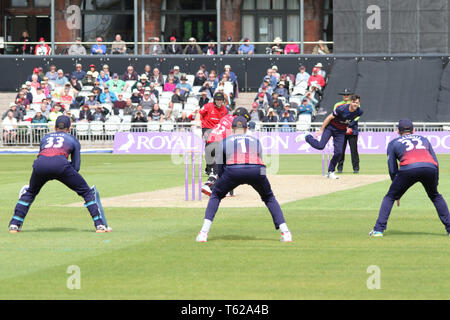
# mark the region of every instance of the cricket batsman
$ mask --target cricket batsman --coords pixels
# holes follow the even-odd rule
[[[413,123],[408,119],[399,120],[398,127],[399,137],[391,141],[388,145],[387,151],[389,172],[392,182],[388,192],[383,199],[376,224],[369,235],[375,237],[382,237],[387,225],[388,220],[394,201],[398,201],[409,188],[416,183],[419,182],[423,185],[428,196],[434,205],[441,221],[444,225],[449,236],[450,234],[450,216],[448,207],[446,202],[437,189],[439,176],[439,167],[437,158],[429,141],[424,137],[414,134],[414,130]],[[398,168],[398,160],[400,164],[400,168]]]
[[[9,224],[9,233],[18,233],[21,229],[31,205],[46,182],[56,179],[61,182],[74,191],[85,200],[85,206],[89,212],[93,220],[97,233],[102,233],[112,231],[107,226],[103,213],[99,209],[99,199],[96,198],[96,187],[91,189],[83,178],[78,172],[80,169],[80,144],[78,140],[70,134],[71,119],[66,116],[60,116],[56,119],[55,126],[56,131],[45,135],[41,141],[39,154],[33,165],[33,170],[28,187],[24,187],[14,211],[13,216]],[[71,160],[68,159],[70,155]]]
[[[262,161],[262,150],[260,141],[254,137],[246,134],[247,130],[247,120],[241,116],[237,116],[232,123],[233,134],[222,140],[216,153],[216,161],[219,177],[214,187],[206,209],[203,226],[197,236],[196,242],[206,242],[210,228],[221,201],[226,195],[230,191],[243,184],[249,184],[258,192],[262,200],[266,205],[270,212],[276,229],[280,229],[281,233],[281,237],[280,241],[287,242],[292,242],[292,236],[287,226],[280,206],[273,193],[269,182],[266,175],[266,168]]]
[[[212,166],[208,179],[202,187],[202,193],[210,196],[215,183],[218,177],[217,174],[217,169],[215,161],[215,151],[218,145],[221,141],[232,133],[232,123],[235,117],[239,116],[243,116],[247,121],[251,118],[246,108],[241,107],[236,109],[232,116],[230,113],[223,117],[220,121],[211,131],[207,139],[205,150],[205,157],[206,163]],[[233,190],[229,193],[233,195]]]
[[[320,141],[316,140],[309,132],[306,132],[304,137],[306,142],[308,142],[314,149],[323,150],[331,137],[333,137],[334,149],[334,154],[329,164],[327,178],[332,179],[338,179],[338,177],[335,173],[335,169],[338,162],[341,158],[347,130],[350,123],[363,114],[363,112],[360,106],[360,96],[355,94],[350,97],[349,103],[338,107],[325,119],[320,130],[315,133],[316,137],[321,135]]]

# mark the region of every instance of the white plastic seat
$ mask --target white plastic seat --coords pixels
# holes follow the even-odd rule
[[[89,130],[89,123],[87,122],[80,122],[76,123],[76,134],[79,135],[87,135]]]
[[[73,115],[74,115],[77,120],[79,118],[80,110],[78,109],[70,109],[70,110],[72,114]]]
[[[165,98],[169,98],[170,99],[172,97],[173,93],[174,92],[168,91],[164,91],[160,94],[159,99]]]
[[[105,130],[105,134],[110,136],[115,134],[115,133],[119,131],[120,127],[120,123],[114,122],[105,122],[105,126],[104,124]]]
[[[123,115],[122,118],[122,122],[125,123],[131,123],[132,116],[130,115]]]
[[[299,131],[307,131],[310,129],[311,125],[311,114],[300,114],[297,122],[296,123],[296,130]]]
[[[187,84],[188,82],[191,86],[192,88],[195,78],[195,76],[190,74],[189,74],[187,76],[186,74]]]
[[[104,127],[103,122],[99,121],[92,121],[90,124],[91,134],[94,135],[102,135]]]
[[[189,96],[186,101],[187,104],[198,104],[199,102],[199,100],[195,97],[193,97]]]
[[[168,122],[164,123],[164,121],[161,125],[161,130],[164,131],[173,131],[174,129],[174,124],[172,122]]]

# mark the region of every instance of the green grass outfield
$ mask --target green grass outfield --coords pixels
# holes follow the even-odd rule
[[[58,182],[49,182],[42,190],[31,209],[20,234],[8,234],[7,229],[21,186],[27,183],[35,156],[3,155],[0,160],[0,299],[450,299],[450,241],[421,185],[416,185],[403,197],[399,208],[394,206],[385,238],[369,238],[368,233],[374,225],[381,201],[389,185],[389,180],[358,188],[294,202],[282,206],[288,225],[293,233],[294,243],[279,243],[279,232],[274,229],[269,213],[265,208],[219,209],[207,243],[195,243],[195,237],[202,224],[205,209],[177,208],[106,208],[106,214],[114,233],[96,234],[88,212],[83,208],[58,207],[54,205],[83,202],[78,196]],[[184,167],[172,165],[169,156],[83,155],[81,173],[90,185],[97,185],[103,197],[155,190],[184,184]],[[279,174],[321,174],[321,159],[319,155],[305,156],[281,156]],[[361,174],[387,174],[386,156],[361,155]],[[450,203],[450,155],[440,155],[440,191]],[[69,290],[66,285],[69,265],[77,265],[81,271],[81,290]],[[381,290],[369,290],[365,284],[368,278],[367,267],[377,265],[381,271]],[[351,164],[348,158],[344,170]]]

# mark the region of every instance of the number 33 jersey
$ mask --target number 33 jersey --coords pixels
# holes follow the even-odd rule
[[[42,156],[47,157],[64,156],[67,160],[71,155],[71,164],[75,170],[79,171],[80,163],[80,144],[78,140],[70,134],[63,132],[53,132],[45,135],[40,144],[40,151],[38,157]]]
[[[409,134],[396,138],[390,142],[387,149],[389,172],[392,179],[399,170],[404,170],[421,167],[429,167],[438,168],[438,161],[431,145],[427,138],[413,134]],[[397,160],[400,162],[400,169],[398,169]]]

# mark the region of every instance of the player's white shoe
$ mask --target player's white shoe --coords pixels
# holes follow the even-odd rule
[[[96,233],[99,233],[112,232],[112,229],[108,227],[107,227],[104,225],[97,225],[96,228]]]
[[[332,179],[339,179],[339,177],[334,173],[336,172],[328,172],[327,174],[327,178]]]
[[[283,242],[292,242],[292,236],[291,232],[288,231],[288,232],[281,233],[281,236],[280,241]]]
[[[212,192],[212,191],[209,185],[208,184],[204,184],[202,187],[201,192],[206,195],[209,196],[211,196]]]
[[[197,236],[196,238],[196,242],[207,242],[208,234],[207,232],[200,231]]]
[[[369,236],[374,237],[383,237],[383,232],[375,231],[376,230],[372,230],[369,232]]]
[[[9,227],[9,233],[16,233],[20,232],[21,228],[21,226],[16,226],[18,225],[11,224]]]

